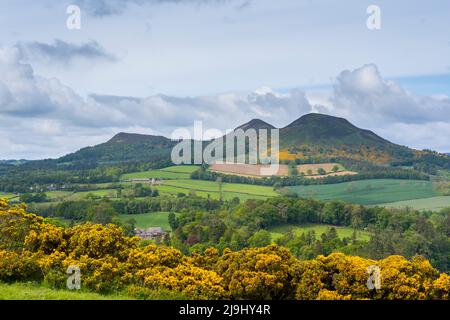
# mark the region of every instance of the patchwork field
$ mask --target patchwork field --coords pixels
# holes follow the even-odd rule
[[[438,194],[434,189],[432,183],[428,181],[412,180],[380,179],[375,179],[371,180],[364,180],[335,184],[308,186],[298,186],[288,187],[287,189],[294,192],[301,197],[313,198],[323,200],[334,200],[336,199],[354,203],[366,205],[387,203],[408,200],[436,197]]]
[[[291,224],[285,224],[287,225],[278,226],[270,228],[269,231],[272,236],[272,240],[275,241],[282,236],[292,230],[296,235],[300,235],[309,231],[314,231],[316,235],[316,238],[320,239],[320,235],[327,232],[331,226],[330,225],[316,224],[297,225]],[[346,237],[351,238],[355,230],[349,227],[333,226],[336,230],[339,237],[342,238]],[[367,232],[357,230],[356,235],[356,239],[364,241],[368,241],[371,235]]]
[[[321,164],[305,164],[296,166],[299,175],[303,174],[307,177],[314,178],[319,178],[330,175],[341,175],[358,174],[355,172],[348,171],[337,163],[325,163]],[[261,169],[269,167],[265,165],[237,164],[216,163],[210,166],[210,171],[226,174],[255,177],[269,176],[263,174]],[[276,176],[289,176],[289,166],[285,164],[280,164]],[[320,169],[325,170],[326,174],[321,176],[318,171]],[[335,172],[332,171],[335,165],[339,169]]]
[[[168,218],[169,212],[150,212],[152,213],[124,215],[119,215],[119,219],[122,223],[133,218],[136,222],[136,227],[140,229],[146,229],[150,227],[160,227],[166,231],[170,231],[170,226],[168,222]]]

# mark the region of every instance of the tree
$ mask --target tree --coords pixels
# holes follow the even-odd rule
[[[248,243],[250,247],[263,247],[269,245],[271,242],[271,233],[265,230],[260,230],[255,233],[248,239]]]
[[[179,225],[178,221],[175,214],[176,213],[170,212],[168,216],[168,221],[171,228],[173,230],[177,229]]]
[[[326,173],[325,169],[321,168],[318,168],[317,171],[319,175],[326,175]]]
[[[114,209],[111,204],[107,203],[100,203],[88,209],[88,216],[90,221],[104,225],[111,223],[112,223],[114,215],[116,217],[116,213]]]
[[[334,173],[338,171],[339,171],[339,166],[338,165],[334,165],[332,169],[332,173],[333,171]]]
[[[288,167],[288,172],[289,176],[290,176],[294,177],[298,175],[298,172],[297,167],[295,161],[294,161],[290,162],[290,163]]]

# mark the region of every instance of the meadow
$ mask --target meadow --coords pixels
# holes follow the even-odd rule
[[[168,222],[168,218],[169,212],[150,212],[152,213],[139,214],[119,215],[119,220],[122,222],[126,222],[127,220],[134,219],[136,223],[135,222],[135,226],[140,229],[146,229],[150,227],[160,227],[167,231],[171,230],[170,226]]]
[[[155,187],[162,193],[176,194],[181,193],[188,194],[192,192],[199,196],[217,199],[220,197],[219,184],[213,181],[191,180],[180,179],[178,180],[170,180],[166,181],[161,185]],[[222,192],[224,200],[230,200],[237,196],[240,200],[255,199],[265,199],[269,197],[277,196],[280,195],[271,188],[273,187],[263,186],[229,183],[222,183]]]
[[[18,195],[12,193],[8,193],[0,192],[0,198],[7,198],[9,199],[17,197]]]
[[[116,197],[117,193],[116,189],[99,189],[97,190],[84,191],[78,192],[62,191],[56,190],[58,191],[51,191],[45,192],[50,201],[74,201],[83,200],[90,196],[97,197]]]
[[[402,201],[380,204],[382,206],[389,208],[396,208],[396,209],[409,207],[418,210],[426,210],[437,211],[450,206],[450,196],[440,196],[436,197],[426,198]]]
[[[299,197],[312,198],[323,200],[342,200],[353,203],[365,205],[380,204],[409,200],[434,197],[439,196],[438,192],[434,190],[432,183],[428,181],[412,180],[382,179],[373,179],[369,180],[365,180],[342,183],[323,185],[299,186],[287,187],[290,191],[295,192]]]
[[[184,166],[175,166],[167,167],[162,169],[145,171],[125,174],[121,176],[121,181],[136,179],[145,179],[143,178],[152,179],[190,179],[190,174],[198,169],[198,166],[190,165]]]
[[[309,231],[315,231],[316,237],[320,239],[321,234],[326,233],[332,226],[336,229],[338,235],[341,239],[345,237],[350,238],[352,237],[355,229],[349,227],[335,226],[326,225],[322,224],[311,224],[299,225],[291,224],[282,225],[273,227],[268,230],[272,236],[272,241],[275,241],[282,236],[290,231],[297,235],[300,235]],[[356,239],[363,241],[368,241],[371,235],[367,232],[358,230],[356,232]]]

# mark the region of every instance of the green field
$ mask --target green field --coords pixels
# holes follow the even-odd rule
[[[125,174],[121,177],[121,180],[141,179],[144,178],[153,179],[151,178],[160,179],[190,179],[190,174],[198,169],[198,166],[172,166],[166,168],[155,170],[146,171],[133,173]]]
[[[0,198],[6,198],[10,199],[13,198],[18,197],[18,195],[10,193],[6,193],[0,192]]]
[[[181,179],[179,180],[175,180],[165,181],[164,184],[156,187],[161,193],[176,194],[180,193],[189,194],[193,189],[197,196],[207,197],[209,196],[214,199],[219,199],[219,187],[218,182],[198,180],[189,180]],[[226,201],[236,197],[240,198],[241,200],[254,199],[266,199],[266,198],[279,195],[273,189],[272,187],[240,184],[226,183],[222,184],[223,197]]]
[[[343,200],[348,202],[366,205],[377,204],[424,198],[437,197],[439,194],[434,190],[431,181],[409,180],[385,179],[373,179],[325,185],[298,186],[288,187],[288,189],[296,193],[301,197],[312,198],[323,200]]]
[[[183,173],[188,173],[190,174],[199,169],[199,166],[193,165],[181,165],[179,166],[175,166],[167,167],[159,170],[166,172]]]
[[[170,231],[170,226],[168,222],[168,216],[169,212],[150,212],[152,213],[139,214],[119,215],[119,219],[122,223],[130,219],[134,219],[136,222],[136,227],[140,229],[146,229],[150,227],[160,227],[167,231]]]
[[[326,233],[331,226],[330,225],[316,224],[309,224],[301,225],[287,224],[270,228],[269,230],[272,236],[272,240],[274,241],[281,237],[282,235],[287,233],[292,230],[296,235],[300,235],[303,233],[314,230],[316,235],[316,238],[320,239],[320,235],[323,233]],[[334,226],[336,230],[339,237],[342,238],[346,237],[351,238],[353,234],[354,229],[350,227]],[[356,235],[358,240],[367,241],[369,240],[370,234],[364,231],[357,230],[357,234]]]
[[[412,208],[418,210],[428,210],[437,211],[450,206],[450,196],[439,196],[437,197],[427,198],[402,201],[381,204],[378,206],[384,206],[388,208],[403,208],[407,207]]]
[[[36,284],[26,283],[20,283],[8,284],[0,283],[0,300],[128,300],[133,299],[125,295],[102,295],[81,290],[82,291],[73,291],[58,289],[60,290],[45,287]]]

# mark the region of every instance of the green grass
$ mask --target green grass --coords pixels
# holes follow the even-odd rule
[[[65,201],[73,201],[82,200],[86,198],[89,194],[91,194],[97,197],[116,197],[117,193],[118,192],[114,189],[100,189],[98,190],[86,191],[74,193],[64,198]]]
[[[348,202],[366,205],[377,204],[432,197],[438,196],[438,194],[433,188],[431,181],[409,180],[387,179],[372,179],[370,180],[365,180],[342,183],[325,185],[303,186],[295,186],[287,188],[296,193],[301,197],[312,198],[323,200],[343,200]]]
[[[150,212],[152,213],[138,214],[133,214],[119,215],[119,219],[122,223],[130,219],[134,219],[136,222],[136,227],[141,229],[145,229],[151,227],[160,227],[165,230],[170,231],[170,226],[168,222],[168,216],[169,212]]]
[[[297,235],[301,235],[303,233],[314,230],[316,235],[316,238],[320,239],[320,235],[323,233],[326,233],[331,226],[322,224],[309,224],[301,225],[287,224],[270,228],[269,231],[272,236],[272,240],[275,241],[282,236],[287,233],[291,230]],[[338,235],[341,239],[345,237],[351,238],[353,234],[354,229],[350,227],[334,226],[336,230]],[[367,232],[358,230],[356,235],[358,240],[368,241],[371,235]]]
[[[168,172],[181,173],[186,173],[190,174],[199,169],[199,166],[193,165],[184,165],[182,166],[173,166],[160,169],[160,171]]]
[[[436,197],[428,198],[402,201],[381,204],[378,206],[383,206],[389,208],[403,208],[407,207],[412,208],[418,210],[427,210],[438,211],[444,208],[450,207],[450,196],[440,196]]]
[[[16,194],[10,193],[6,193],[0,192],[0,198],[7,198],[9,199],[14,198],[19,196]]]
[[[160,179],[189,179],[190,175],[189,173],[184,173],[168,172],[160,170],[151,170],[153,171],[148,171],[132,173],[126,174],[121,177],[121,180],[142,179],[142,178],[153,179],[151,178]]]
[[[438,171],[438,176],[443,177],[447,179],[450,179],[450,170],[446,170],[442,169]]]
[[[55,201],[62,200],[75,193],[68,191],[47,191],[45,193],[50,201]]]
[[[190,174],[198,169],[198,166],[188,165],[186,166],[175,166],[167,167],[162,169],[131,173],[122,175],[121,180],[126,180],[144,178],[153,179],[151,178],[160,179],[190,179]]]
[[[209,196],[214,199],[218,199],[220,197],[218,182],[198,180],[187,180],[183,179],[181,180],[175,180],[165,181],[164,184],[156,187],[161,193],[174,194],[182,193],[187,194],[193,189],[197,195],[203,197],[208,197]],[[266,199],[266,198],[279,195],[273,189],[272,187],[251,185],[227,183],[223,183],[222,186],[223,196],[226,201],[236,197],[240,198],[241,200],[254,199]]]
[[[128,300],[133,299],[126,295],[117,294],[113,295],[102,295],[81,290],[82,291],[74,291],[59,289],[53,289],[41,285],[29,283],[20,283],[8,284],[0,283],[0,300]]]

